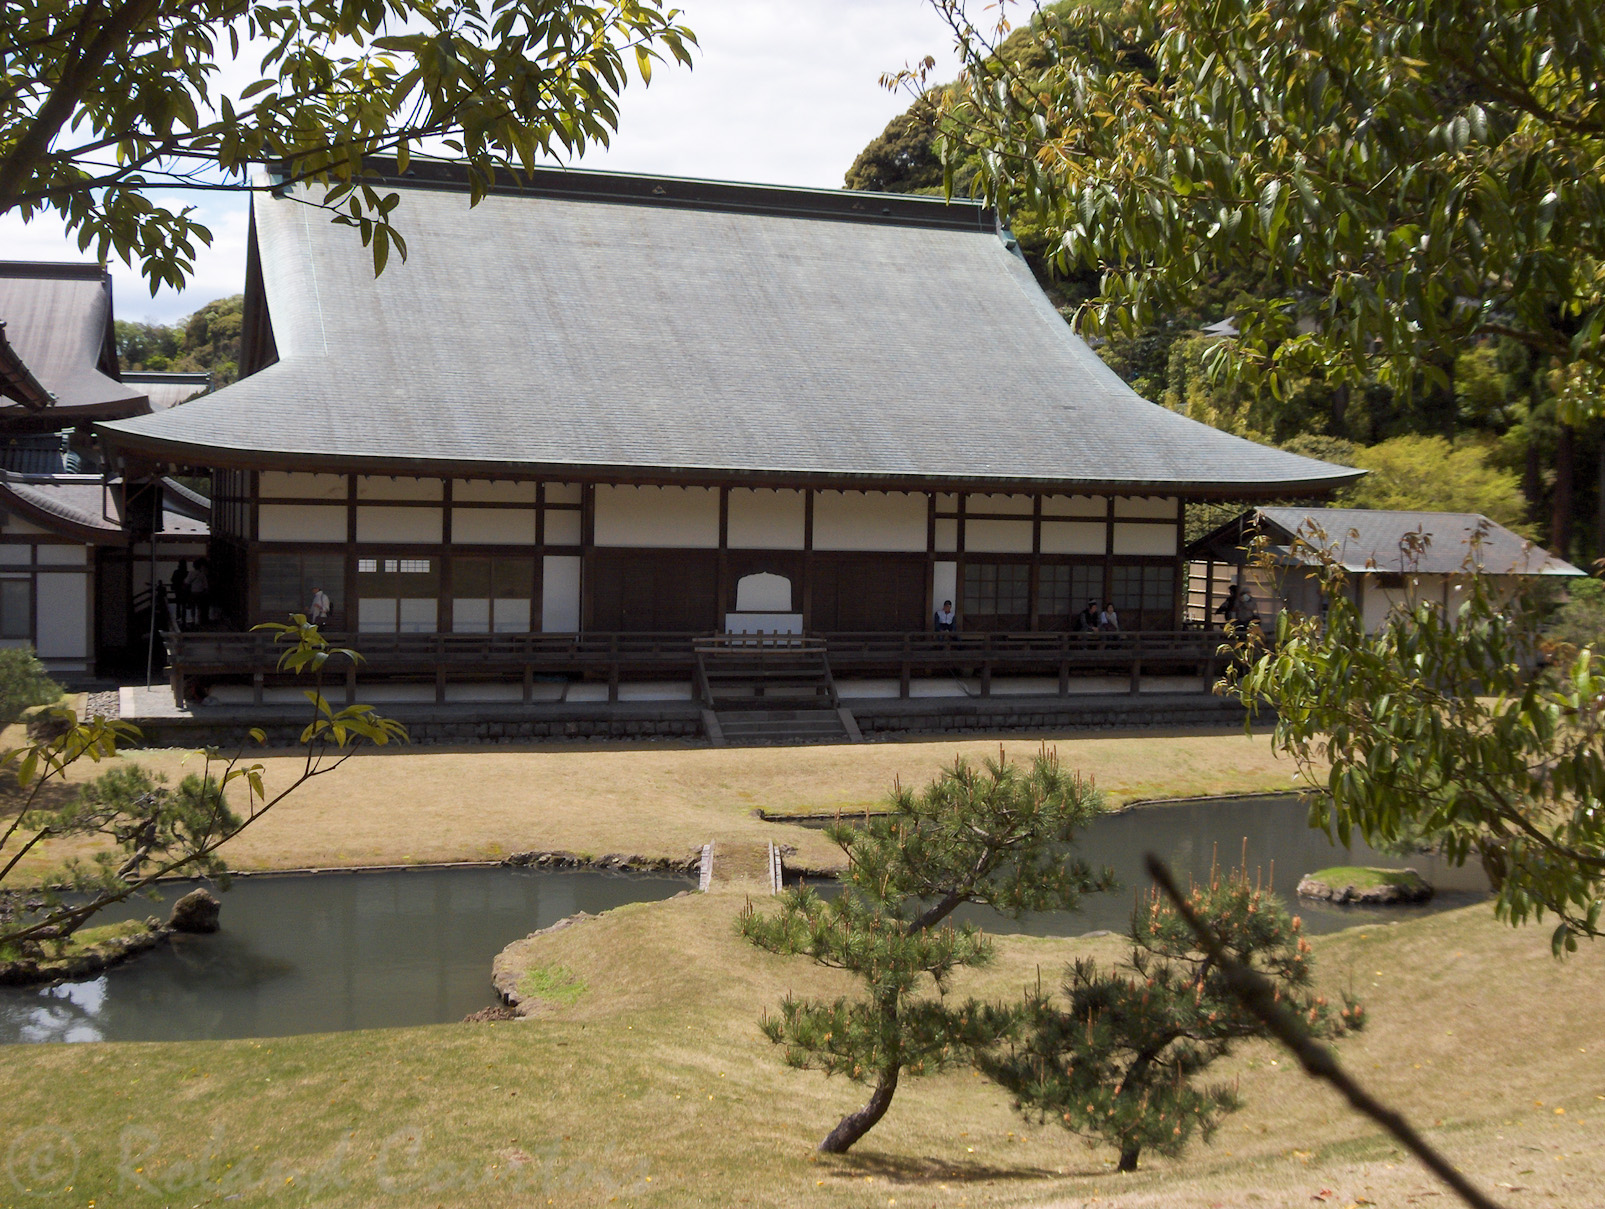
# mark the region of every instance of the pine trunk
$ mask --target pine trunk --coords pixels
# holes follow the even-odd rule
[[[844,1117],[818,1147],[820,1152],[837,1154],[844,1153],[879,1122],[889,1108],[898,1083],[899,1069],[895,1066],[881,1075],[869,1100],[864,1107]]]
[[[1121,1149],[1117,1171],[1123,1173],[1133,1172],[1137,1170],[1140,1151],[1140,1145],[1133,1143],[1126,1143]]]

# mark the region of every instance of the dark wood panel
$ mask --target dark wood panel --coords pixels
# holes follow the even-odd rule
[[[811,614],[807,625],[814,631],[909,631],[925,629],[926,561],[923,555],[815,553],[812,570]]]
[[[589,569],[592,629],[625,633],[676,631],[710,631],[719,628],[717,613],[718,555],[713,551],[675,550],[613,550],[595,549]]]

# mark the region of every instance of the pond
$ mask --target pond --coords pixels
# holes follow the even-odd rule
[[[493,1003],[491,961],[505,944],[580,911],[596,913],[629,903],[662,899],[695,886],[689,878],[569,871],[465,867],[441,869],[237,878],[223,899],[222,932],[207,936],[176,936],[172,943],[89,980],[46,988],[0,988],[0,1042],[216,1039],[450,1022]],[[991,931],[1052,936],[1127,929],[1135,891],[1147,883],[1140,864],[1145,851],[1158,851],[1182,878],[1205,879],[1216,856],[1225,870],[1239,862],[1246,836],[1248,867],[1287,896],[1301,874],[1337,864],[1415,866],[1440,889],[1432,903],[1420,907],[1364,908],[1301,903],[1295,908],[1313,933],[1397,919],[1475,902],[1487,893],[1472,871],[1439,869],[1429,860],[1400,861],[1362,849],[1346,854],[1307,826],[1305,807],[1293,798],[1200,801],[1151,806],[1102,817],[1086,832],[1081,848],[1090,861],[1113,866],[1123,889],[1087,898],[1078,913],[1047,913],[1017,921],[985,909],[963,908],[955,916]],[[167,903],[192,887],[182,883],[164,888],[163,905],[139,899],[103,916],[101,922],[167,914]]]
[[[1089,863],[1114,869],[1121,890],[1084,897],[1080,911],[1037,914],[1017,921],[986,908],[966,906],[953,913],[955,921],[974,923],[987,931],[1041,936],[1078,935],[1097,930],[1127,931],[1136,893],[1151,885],[1142,865],[1146,852],[1157,852],[1181,882],[1207,879],[1214,861],[1226,872],[1243,863],[1245,849],[1248,870],[1290,901],[1300,876],[1329,866],[1415,867],[1439,891],[1430,902],[1418,906],[1382,907],[1339,906],[1299,899],[1291,907],[1311,934],[1331,932],[1363,923],[1406,919],[1473,903],[1487,897],[1487,883],[1479,869],[1447,867],[1432,857],[1399,858],[1382,855],[1359,843],[1350,852],[1333,845],[1324,834],[1309,827],[1307,807],[1295,796],[1231,799],[1203,799],[1137,807],[1101,817],[1084,832],[1077,845]]]
[[[629,903],[662,899],[696,886],[682,877],[500,868],[458,868],[235,878],[223,901],[220,933],[183,937],[90,980],[44,988],[0,988],[0,1042],[189,1040],[263,1036],[448,1022],[497,1002],[490,981],[492,958],[508,943],[579,911],[596,913]],[[140,898],[106,913],[97,922],[167,914],[168,904],[194,884],[164,886],[162,906]]]

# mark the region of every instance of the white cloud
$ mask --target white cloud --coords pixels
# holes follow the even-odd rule
[[[623,98],[619,133],[610,148],[592,150],[580,163],[588,168],[819,187],[839,187],[856,154],[908,105],[908,97],[881,89],[878,79],[930,54],[937,58],[936,79],[950,79],[958,70],[948,31],[925,0],[682,0],[683,20],[699,37],[693,70],[660,64],[649,88],[633,82]],[[170,323],[214,299],[243,291],[247,206],[244,196],[205,194],[197,204],[215,242],[197,255],[195,274],[184,292],[162,289],[154,299],[140,276],[117,261],[112,265],[118,318]],[[46,218],[26,225],[14,216],[0,217],[0,259],[88,261],[94,258],[66,237],[58,220]]]

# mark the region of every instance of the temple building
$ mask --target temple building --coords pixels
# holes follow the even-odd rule
[[[237,630],[306,610],[319,587],[332,603],[327,628],[361,635],[790,632],[822,635],[927,632],[942,601],[953,600],[961,632],[1059,633],[1090,600],[1114,602],[1125,630],[1177,631],[1184,610],[1183,503],[1317,496],[1359,473],[1247,442],[1142,400],[1069,329],[990,210],[971,202],[546,169],[498,187],[471,209],[465,180],[450,166],[414,162],[404,174],[381,170],[374,184],[402,196],[396,214],[410,253],[375,279],[370,252],[294,187],[256,196],[249,245],[241,381],[181,407],[100,423],[98,433],[135,474],[211,473],[210,566],[220,619]]]

